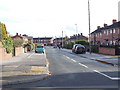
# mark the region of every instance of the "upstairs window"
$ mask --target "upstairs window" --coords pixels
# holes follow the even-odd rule
[[[113,29],[113,33],[117,32],[116,31],[116,29]]]

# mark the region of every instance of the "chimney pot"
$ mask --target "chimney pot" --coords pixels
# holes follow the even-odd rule
[[[82,32],[81,35],[82,36],[83,36]]]
[[[97,29],[100,29],[100,26],[97,26]]]
[[[104,27],[108,26],[106,25],[108,24],[104,24]]]
[[[113,19],[112,22],[115,23],[118,21],[115,19]]]

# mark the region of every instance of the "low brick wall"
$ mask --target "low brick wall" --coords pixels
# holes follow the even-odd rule
[[[99,53],[109,55],[115,55],[115,49],[113,48],[105,48],[99,47]]]
[[[6,49],[5,48],[1,48],[0,46],[0,60],[4,60],[12,58],[12,53],[6,53]]]
[[[15,50],[15,56],[17,56],[23,53],[23,48],[21,47],[16,47]]]
[[[8,53],[10,54],[6,53],[6,49],[4,48],[2,48],[2,42],[0,40],[0,60],[4,60],[12,58],[12,53]]]

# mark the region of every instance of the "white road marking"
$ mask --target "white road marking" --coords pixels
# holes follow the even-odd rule
[[[68,59],[72,60],[70,61],[76,62],[76,60],[70,58],[70,57],[64,55],[62,55]]]
[[[69,59],[70,59],[70,58],[64,55],[63,56],[65,57]]]
[[[29,58],[35,53],[33,53],[26,58]]]
[[[118,77],[111,77],[107,75],[96,70],[93,70],[93,71],[102,75],[112,80],[120,80],[120,78]],[[77,62],[75,60],[70,58],[70,57],[63,55],[65,57],[73,61],[73,62]],[[87,68],[89,67],[81,63],[77,63],[80,65],[86,68]]]
[[[70,59],[74,62],[76,62],[76,60],[72,59]]]
[[[89,67],[81,63],[78,64],[86,68],[87,68]]]
[[[120,78],[116,77],[111,77],[107,75],[96,70],[92,70],[108,78],[112,80],[120,80]]]

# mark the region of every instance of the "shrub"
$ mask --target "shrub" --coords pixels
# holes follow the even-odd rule
[[[100,52],[99,51],[99,47],[96,45],[97,46],[93,45],[95,46],[91,46],[91,52],[96,53]]]
[[[72,42],[65,42],[64,44],[64,48],[71,49],[72,49],[72,48],[75,43],[75,41],[70,41]]]
[[[19,47],[23,46],[23,42],[25,42],[20,38],[15,38],[13,39],[14,47]]]
[[[3,48],[6,48],[6,52],[9,53],[13,53],[14,48],[13,47],[13,41],[9,36],[8,38],[4,38],[2,41]]]
[[[86,40],[78,40],[74,43],[78,44],[87,45],[89,45],[88,41]]]
[[[35,45],[32,43],[26,43],[28,44],[24,44],[24,49],[26,47],[31,51],[35,49]]]

